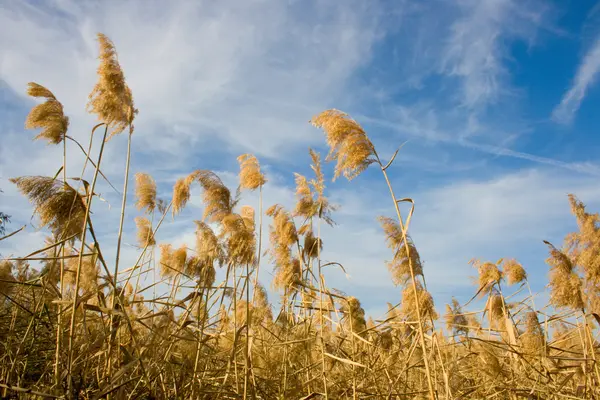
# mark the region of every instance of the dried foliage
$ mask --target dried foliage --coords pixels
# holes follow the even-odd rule
[[[328,286],[327,280],[346,266],[335,262],[323,246],[321,222],[333,225],[331,214],[335,209],[325,196],[324,174],[318,153],[310,149],[314,179],[296,174],[296,204],[291,213],[279,204],[268,208],[269,244],[262,244],[262,201],[257,212],[250,206],[237,207],[243,192],[233,195],[214,172],[199,169],[177,181],[172,193],[173,216],[179,214],[190,200],[194,181],[201,187],[202,221],[195,221],[195,244],[175,246],[166,242],[174,233],[184,242],[189,239],[183,220],[165,231],[167,203],[156,198],[156,183],[148,174],[136,174],[137,237],[139,246],[131,246],[136,263],[121,265],[116,278],[109,271],[110,240],[94,231],[94,227],[111,228],[90,213],[85,233],[86,203],[98,200],[92,184],[82,181],[83,194],[62,181],[48,177],[23,177],[12,180],[33,205],[42,225],[52,233],[39,248],[0,261],[0,398],[74,398],[307,399],[521,399],[600,398],[599,343],[597,325],[600,321],[600,234],[598,214],[590,214],[575,196],[568,198],[579,229],[567,236],[561,250],[549,243],[550,304],[543,304],[529,286],[526,272],[519,261],[473,262],[478,273],[470,300],[462,305],[454,297],[444,316],[446,330],[437,329],[438,317],[432,296],[427,289],[421,257],[398,210],[397,219],[379,218],[394,258],[387,265],[402,297],[398,304],[389,304],[383,319],[368,317],[359,299]],[[324,129],[330,150],[327,160],[337,162],[335,176],[354,177],[375,161],[387,179],[387,171],[362,127],[342,112],[330,109],[314,118],[312,123]],[[130,126],[136,111],[111,42],[100,34],[101,52],[100,78],[91,96],[89,107],[116,133]],[[43,129],[41,136],[53,144],[64,140],[67,122],[51,91],[31,83],[28,93],[47,100],[30,113],[31,125]],[[240,155],[240,189],[254,190],[267,184],[255,156]],[[271,303],[259,278],[273,267],[272,286],[281,299]],[[403,199],[397,199],[389,186],[394,206]]]

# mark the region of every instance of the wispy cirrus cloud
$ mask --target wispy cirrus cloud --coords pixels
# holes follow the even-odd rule
[[[450,36],[446,42],[441,61],[441,72],[459,78],[462,82],[460,103],[470,109],[481,107],[494,102],[501,96],[511,92],[510,73],[505,63],[510,57],[509,43],[514,40],[533,41],[537,30],[544,22],[548,6],[536,1],[492,0],[469,0],[458,2],[462,15],[452,24]]]
[[[571,86],[567,92],[563,96],[561,101],[552,112],[552,119],[556,122],[563,124],[567,124],[571,123],[575,115],[579,109],[588,91],[596,82],[600,68],[600,36],[598,36],[579,64]]]

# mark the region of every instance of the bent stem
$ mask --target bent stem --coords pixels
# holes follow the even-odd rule
[[[392,198],[397,216],[400,226],[405,249],[409,265],[411,277],[411,282],[414,294],[416,300],[415,305],[416,311],[418,318],[418,328],[419,340],[423,353],[424,364],[427,377],[428,388],[430,397],[432,400],[436,399],[429,363],[427,349],[426,349],[422,317],[420,308],[418,292],[412,259],[410,256],[410,247],[407,240],[407,225],[406,228],[398,205],[399,201],[395,195],[386,170],[390,166],[394,159],[393,157],[385,166],[381,161],[374,147],[373,148],[374,154],[386,181],[390,194]]]

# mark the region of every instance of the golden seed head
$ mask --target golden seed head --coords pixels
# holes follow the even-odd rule
[[[187,258],[187,249],[185,245],[183,245],[179,248],[174,250],[170,244],[160,244],[161,255],[160,258],[161,276],[171,278],[185,271],[185,269]]]
[[[172,210],[174,216],[180,213],[186,205],[190,198],[190,186],[193,180],[190,180],[189,177],[179,178],[176,182],[173,189],[172,205],[173,209]]]
[[[366,328],[365,312],[361,305],[360,301],[355,297],[351,296],[342,301],[341,311],[345,314],[343,318],[346,322],[346,325],[351,332],[359,334],[363,332]]]
[[[366,169],[369,165],[375,161],[372,157],[375,153],[374,148],[366,133],[360,125],[346,114],[338,110],[332,109],[323,112],[313,118],[311,122],[315,126],[324,130],[327,143],[330,147],[330,151],[326,159],[328,161],[336,160],[337,164],[335,169],[334,180],[343,174],[349,180],[353,179]]]
[[[576,310],[581,310],[584,305],[584,301],[582,293],[582,283],[581,279],[575,270],[575,265],[569,256],[563,252],[558,250],[552,244],[547,243],[550,249],[550,255],[546,261],[547,264],[551,266],[549,274],[550,276],[549,282],[550,292],[550,303],[557,307],[567,307]]]
[[[135,184],[136,207],[140,210],[144,210],[148,213],[153,212],[156,207],[156,199],[157,191],[156,184],[152,176],[146,173],[136,173],[135,178],[136,186]]]
[[[51,144],[60,144],[65,138],[69,124],[69,118],[64,115],[63,106],[56,98],[52,92],[46,88],[38,84],[32,82],[28,84],[28,94],[33,97],[41,97],[46,98],[46,101],[33,107],[26,119],[25,124],[25,129],[35,129],[42,128],[41,133],[34,139],[45,139]]]
[[[386,241],[388,246],[394,253],[394,257],[387,265],[395,285],[407,283],[413,276],[423,275],[423,269],[420,256],[411,238],[406,236],[407,242],[405,246],[403,233],[399,225],[394,219],[387,217],[379,217],[380,223],[386,235]],[[406,248],[408,245],[408,253]]]
[[[126,84],[124,75],[118,60],[117,53],[113,43],[110,39],[101,33],[98,33],[98,39],[100,46],[100,64],[97,71],[98,75],[98,81],[90,94],[87,107],[89,112],[97,115],[99,120],[107,124],[112,130],[110,137],[123,131],[126,127],[130,126],[130,132],[134,131],[132,125],[135,115],[138,111],[134,106],[133,96],[130,89]]]
[[[155,239],[153,233],[152,225],[149,219],[145,217],[136,217],[135,221],[137,229],[137,237],[139,245],[143,248],[155,245],[156,244]]]
[[[416,296],[412,285],[408,285],[402,292],[402,303],[400,313],[402,315],[410,321],[415,321],[419,320],[416,310],[416,305],[418,300],[419,307],[421,314],[420,318],[424,318],[426,320],[431,319],[435,320],[438,316],[435,308],[433,299],[430,293],[424,289],[421,283],[417,281],[416,286]]]
[[[35,212],[40,219],[41,227],[49,226],[57,241],[63,240],[72,236],[79,237],[82,231],[85,218],[85,212],[86,208],[84,198],[76,190],[66,183],[48,177],[36,176],[30,177],[22,177],[10,179],[12,183],[16,184],[21,193],[27,196],[30,202],[36,206]]]
[[[238,161],[240,165],[240,172],[239,176],[241,188],[245,189],[254,190],[265,184],[267,180],[260,170],[260,164],[254,155],[250,154],[244,154],[238,157]]]
[[[446,326],[448,330],[453,330],[456,334],[460,332],[467,334],[470,332],[468,327],[469,323],[466,316],[464,315],[461,307],[458,301],[454,297],[452,300],[452,305],[446,305],[446,313],[445,317],[446,321]]]
[[[520,263],[513,259],[504,262],[503,267],[503,274],[506,278],[508,284],[511,285],[523,282],[528,278],[526,272]]]
[[[305,234],[304,239],[303,251],[306,258],[317,258],[322,251],[323,247],[323,243],[321,239],[314,236],[314,235],[311,229]]]

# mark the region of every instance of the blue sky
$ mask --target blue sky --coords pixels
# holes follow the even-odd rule
[[[7,180],[20,175],[52,175],[61,166],[61,149],[30,141],[36,133],[23,130],[24,119],[34,102],[25,95],[27,82],[33,81],[48,87],[64,105],[71,122],[70,134],[83,141],[96,120],[85,113],[85,101],[96,80],[97,53],[96,32],[103,32],[113,40],[140,113],[136,122],[132,171],[153,173],[163,197],[168,197],[175,179],[200,167],[216,170],[227,184],[236,187],[237,155],[251,151],[259,158],[270,180],[265,190],[265,204],[293,205],[293,172],[309,174],[309,145],[325,154],[323,134],[307,122],[314,114],[331,107],[348,112],[365,127],[384,159],[407,140],[390,172],[398,196],[414,198],[417,207],[410,230],[425,263],[426,280],[441,312],[452,295],[466,301],[472,292],[470,258],[494,261],[501,257],[516,257],[528,270],[534,291],[543,291],[547,275],[545,239],[561,244],[563,236],[577,227],[568,207],[567,193],[574,193],[594,210],[600,207],[599,166],[597,162],[600,90],[595,83],[600,66],[600,8],[595,1],[478,0],[380,1],[177,1],[78,2],[67,0],[17,2],[0,0],[0,124],[0,209],[12,215],[11,229],[30,223],[31,209]],[[384,262],[391,257],[375,217],[394,213],[384,182],[377,170],[370,170],[349,184],[341,179],[328,185],[330,198],[341,206],[335,217],[339,225],[325,236],[324,259],[343,263],[351,278],[332,270],[327,283],[361,299],[368,313],[382,315],[386,302],[399,302],[401,289],[393,287]],[[102,182],[98,190],[107,202],[98,202],[93,210],[108,250],[115,241],[120,197]],[[201,215],[198,191],[191,206],[159,235],[159,242],[193,243],[193,220]],[[122,136],[109,141],[103,170],[120,191],[127,138]],[[29,225],[24,233],[0,243],[0,253],[18,255],[39,247],[45,235]],[[133,218],[138,212],[130,206],[126,227],[126,261],[136,259]],[[69,147],[69,173],[76,177],[83,162],[75,147]],[[260,278],[269,281],[270,266],[266,263]],[[242,203],[257,205],[256,195],[249,195]]]

